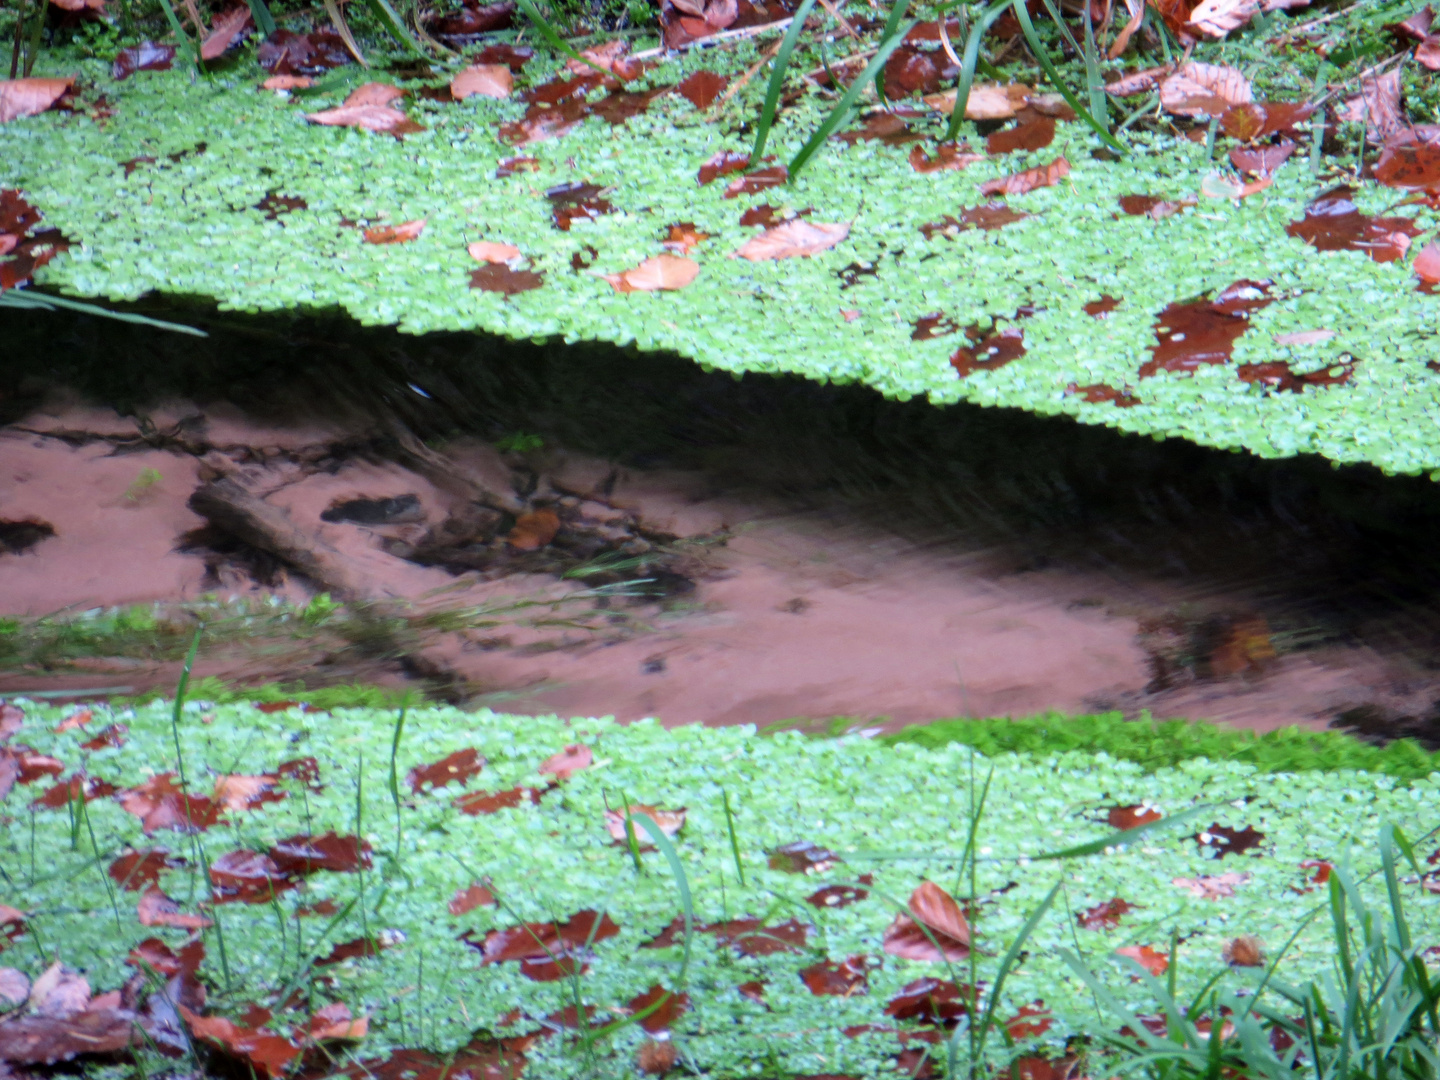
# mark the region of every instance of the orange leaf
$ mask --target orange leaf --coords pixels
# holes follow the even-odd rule
[[[333,1003],[318,1010],[311,1019],[307,1035],[314,1042],[337,1040],[361,1040],[368,1032],[368,1017],[353,1018],[349,1009],[344,1003]]]
[[[503,264],[520,257],[522,253],[518,247],[503,242],[477,241],[468,245],[467,252],[474,259],[481,262]]]
[[[836,246],[848,236],[850,227],[848,223],[827,224],[813,223],[796,217],[751,239],[730,256],[754,261],[775,260],[787,258],[809,256]]]
[[[356,88],[345,98],[343,106],[385,106],[406,95],[404,90],[392,84],[376,82],[371,82]]]
[[[181,912],[177,902],[168,897],[157,887],[152,886],[143,895],[137,906],[138,921],[145,926],[163,926],[189,930],[203,929],[212,925],[212,920],[202,915],[188,915]]]
[[[1431,284],[1440,283],[1440,245],[1435,241],[1431,241],[1424,246],[1414,260],[1413,267],[1415,273],[1423,281]]]
[[[418,219],[394,225],[373,227],[364,231],[365,243],[378,244],[404,243],[415,239],[424,231],[427,219]]]
[[[366,105],[343,105],[335,108],[305,115],[311,122],[327,126],[357,127],[375,132],[400,135],[422,131],[423,127],[398,110],[388,106]]]
[[[625,293],[636,291],[673,291],[681,289],[693,282],[699,272],[699,263],[686,257],[669,254],[662,254],[645,260],[637,267],[619,274],[603,275],[604,279],[618,292]]]
[[[574,773],[587,768],[593,764],[593,753],[589,746],[581,744],[566,745],[564,750],[550,757],[537,770],[542,774],[552,774],[560,781],[568,780]]]
[[[1202,115],[1219,116],[1232,106],[1250,103],[1253,99],[1251,84],[1239,70],[1232,67],[1191,62],[1186,64],[1161,82],[1159,89],[1162,108],[1173,114],[1193,117]]]
[[[222,1017],[204,1017],[177,1003],[178,1010],[196,1037],[217,1046],[249,1065],[260,1075],[272,1078],[281,1076],[300,1051],[289,1039],[261,1028],[246,1028]]]
[[[1152,975],[1157,977],[1166,971],[1169,965],[1169,959],[1166,953],[1159,952],[1147,945],[1145,946],[1126,946],[1116,950],[1117,955],[1128,957],[1138,963]]]
[[[278,802],[285,798],[285,792],[274,790],[278,777],[271,775],[250,776],[238,775],[221,775],[216,778],[213,801],[229,810],[245,810],[270,802]]]
[[[926,880],[913,892],[909,902],[909,915],[899,913],[885,933],[883,947],[887,953],[909,959],[936,961],[965,959],[970,953],[970,928],[957,902],[940,887]]]
[[[496,902],[492,891],[487,887],[481,884],[473,884],[467,888],[461,889],[456,892],[448,904],[448,909],[451,915],[457,916],[468,913],[478,907],[492,905]]]
[[[651,818],[667,837],[674,837],[685,824],[686,814],[685,808],[673,811],[662,810],[648,805],[631,805],[626,808],[630,815],[644,814]],[[625,812],[607,809],[605,813],[606,828],[615,842],[628,845]],[[633,827],[637,845],[641,849],[654,848],[653,841],[648,831],[636,823]]]
[[[252,14],[248,6],[239,5],[217,16],[213,21],[211,30],[201,44],[201,57],[205,60],[215,60],[225,53],[252,24]]]
[[[513,528],[507,536],[507,543],[516,550],[525,551],[537,550],[549,544],[557,534],[560,526],[560,519],[554,511],[549,509],[540,509],[519,516]]]
[[[1015,195],[1027,193],[1039,187],[1051,186],[1070,173],[1071,165],[1062,155],[1046,166],[1040,166],[1015,174],[994,179],[986,182],[980,186],[980,193],[987,195]]]
[[[285,75],[276,75],[268,78],[261,84],[263,89],[275,91],[285,91],[297,89],[304,89],[313,86],[314,80],[308,76]]]
[[[0,80],[0,123],[7,123],[18,118],[39,114],[50,108],[73,84],[73,78],[28,78],[12,80]]]
[[[509,66],[501,64],[481,64],[468,67],[456,75],[450,83],[451,94],[457,101],[475,95],[504,99],[510,96],[513,86],[513,76]]]

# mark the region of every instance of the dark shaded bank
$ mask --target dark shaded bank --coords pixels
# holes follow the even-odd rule
[[[1210,591],[1245,589],[1292,646],[1349,641],[1399,648],[1425,659],[1440,641],[1440,550],[1432,543],[1440,517],[1440,489],[1426,478],[1388,477],[1365,465],[1336,468],[1317,457],[1269,461],[1008,410],[886,401],[864,387],[819,385],[796,378],[708,374],[684,359],[601,346],[521,343],[476,335],[409,336],[388,328],[363,327],[336,312],[241,316],[180,302],[133,305],[143,313],[205,328],[211,337],[201,339],[80,315],[0,312],[0,421],[11,422],[51,389],[62,385],[127,412],[168,397],[227,402],[273,418],[395,416],[428,440],[463,431],[495,440],[522,433],[640,467],[704,468],[719,485],[761,487],[804,506],[843,502],[921,540],[942,537],[993,549],[1010,573],[1070,564],[1182,582],[1200,604]]]

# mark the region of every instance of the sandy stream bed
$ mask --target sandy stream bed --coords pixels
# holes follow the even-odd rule
[[[442,448],[449,463],[490,491],[528,490],[519,508],[554,507],[583,529],[669,534],[679,568],[664,598],[570,599],[548,624],[526,608],[494,628],[430,630],[416,646],[420,667],[326,643],[254,640],[205,651],[197,670],[244,682],[288,680],[402,683],[417,672],[441,673],[464,700],[511,711],[658,717],[668,723],[758,723],[845,716],[881,726],[948,717],[1114,710],[1214,720],[1260,730],[1293,724],[1323,728],[1341,711],[1365,705],[1389,714],[1426,712],[1438,680],[1412,658],[1355,644],[1279,652],[1243,590],[1208,599],[1207,655],[1187,665],[1170,663],[1187,631],[1174,612],[1193,609],[1195,597],[1177,580],[1074,568],[1017,566],[1009,552],[957,542],[920,542],[842,509],[795,509],[770,493],[721,485],[701,471],[645,470],[553,450],[522,463],[482,442],[461,439]],[[226,476],[287,517],[299,535],[329,551],[369,598],[400,611],[456,609],[573,596],[585,583],[518,566],[460,572],[405,557],[467,500],[375,451],[370,432],[320,424],[271,426],[232,409],[174,402],[138,420],[60,398],[0,432],[0,555],[0,614],[31,617],[108,606],[273,593],[302,604],[318,590],[304,575],[241,544],[222,545],[188,502],[199,486]],[[171,685],[178,665],[132,658],[89,658],[45,670],[31,664],[0,669],[0,694]],[[396,499],[398,522],[322,521],[326,509],[354,499]],[[506,549],[503,533],[487,550]]]

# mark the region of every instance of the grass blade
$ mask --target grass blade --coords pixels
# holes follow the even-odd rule
[[[959,124],[963,121],[979,60],[979,50],[982,39],[992,25],[1010,5],[1010,0],[999,0],[983,12],[969,32],[961,58],[962,64],[954,105],[945,135],[945,141],[954,141],[958,134]]]
[[[532,23],[549,44],[567,56],[588,66],[605,75],[614,75],[612,73],[582,55],[567,43],[553,25],[535,5],[534,0],[516,0],[517,4],[525,13]]]
[[[978,1024],[978,1049],[982,1049],[994,1020],[994,1016],[1004,984],[1025,944],[1053,903],[1063,884],[1062,879],[1057,881],[1040,905],[1033,911],[1003,956],[996,971],[995,980],[987,999],[986,1007]]]
[[[762,158],[770,130],[777,112],[786,70],[807,18],[815,6],[815,0],[802,0],[783,39],[772,65],[772,71],[760,117],[757,122],[756,141],[750,157],[750,165],[755,166]],[[527,4],[530,0],[517,0]]]
[[[690,963],[694,923],[694,909],[687,876],[675,848],[658,824],[647,814],[631,814],[627,806],[626,811],[626,823],[633,822],[644,828],[667,860],[680,894],[685,921],[685,943],[680,975],[677,981],[683,988]]]
[[[265,0],[246,0],[250,9],[257,28],[263,37],[268,37],[276,32],[277,26]]]
[[[336,0],[323,0],[324,6],[332,25],[341,38],[347,49],[355,59],[362,67],[367,69],[371,66],[364,56],[350,29]]]
[[[1120,154],[1126,153],[1125,147],[1113,137],[1105,126],[1090,113],[1065,83],[1051,60],[1032,23],[1024,0],[1013,0],[1012,7],[1020,24],[1028,45],[1046,73],[1047,77],[1070,106],[1096,133],[1106,144]]]
[[[732,812],[728,797],[728,791],[722,787],[722,795],[723,805],[731,847],[739,881],[743,888],[746,884]]]
[[[425,58],[427,54],[398,14],[386,0],[369,0],[369,5],[372,12],[390,31],[392,35],[418,57]]]
[[[399,710],[392,738],[389,774],[389,785],[396,816],[396,834],[395,861],[398,867],[401,861],[402,827],[402,801],[400,797],[397,760],[399,747],[402,739],[408,706],[402,706]],[[334,1],[327,0],[327,4]]]
[[[1131,829],[1118,831],[1100,839],[1060,850],[1031,857],[1033,861],[1052,860],[1088,856],[1103,852],[1106,848],[1129,843],[1148,833],[1172,825],[1178,824],[1212,809],[1211,803],[1173,815],[1167,816]]]
[[[875,80],[892,54],[903,42],[905,36],[915,24],[913,20],[904,24],[877,52],[865,69],[849,86],[840,101],[802,147],[789,164],[789,181],[793,181],[800,171],[846,117],[867,84]],[[909,0],[903,0],[897,8],[903,8]],[[752,163],[757,159],[752,155]],[[777,65],[781,62],[777,56]]]

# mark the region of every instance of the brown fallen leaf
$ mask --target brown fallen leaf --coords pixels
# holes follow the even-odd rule
[[[1114,81],[1106,84],[1105,89],[1108,94],[1118,97],[1133,96],[1156,89],[1162,80],[1173,72],[1173,65],[1163,65],[1144,69],[1125,75]]]
[[[1013,118],[1019,110],[1026,105],[1033,93],[1033,88],[1021,84],[973,84],[965,108],[965,118],[972,120],[993,120]],[[954,89],[946,92],[925,96],[922,100],[927,105],[946,115],[953,113],[957,94]]]
[[[709,234],[700,231],[693,222],[673,223],[669,228],[665,238],[662,242],[662,247],[678,255],[687,255],[694,248],[704,241],[709,238]]]
[[[216,777],[213,801],[226,809],[238,811],[245,810],[267,803],[278,802],[286,797],[285,792],[275,790],[278,779],[275,775],[248,776],[240,775],[224,775]]]
[[[157,887],[151,886],[142,896],[137,907],[138,921],[145,926],[163,926],[188,930],[197,930],[212,926],[212,920],[202,915],[189,915],[182,913],[177,902],[170,898]]]
[[[27,1002],[30,992],[30,980],[16,968],[0,967],[0,1004],[7,1008],[17,1007]]]
[[[19,118],[36,115],[49,109],[70,89],[74,81],[72,77],[60,78],[29,78],[0,80],[0,123],[7,123]]]
[[[1173,885],[1185,889],[1195,896],[1214,900],[1233,896],[1235,888],[1251,881],[1251,875],[1247,872],[1229,872],[1219,875],[1208,875],[1193,879],[1180,877],[1171,880]]]
[[[47,970],[34,981],[28,996],[29,1007],[36,1015],[59,1019],[68,1019],[85,1010],[91,999],[91,989],[88,982],[83,976],[56,960]]]
[[[327,126],[358,127],[369,131],[400,136],[425,130],[423,127],[395,108],[382,105],[342,105],[332,109],[306,114],[306,119],[314,123]]]
[[[601,275],[617,292],[626,293],[637,291],[673,291],[681,289],[692,283],[698,275],[700,268],[698,263],[684,255],[662,254],[645,260],[635,268],[619,274]]]
[[[1238,69],[1222,65],[1214,65],[1191,62],[1165,78],[1159,85],[1160,103],[1165,110],[1173,114],[1193,117],[1206,116],[1219,116],[1232,106],[1246,104],[1254,100],[1250,83]]]
[[[1040,187],[1053,186],[1070,173],[1071,167],[1067,159],[1062,156],[1044,166],[1040,166],[1017,173],[988,181],[980,186],[980,193],[987,195],[1012,195],[1025,194]]]
[[[1260,0],[1203,0],[1190,13],[1188,25],[1206,36],[1218,39],[1224,37],[1231,31],[1246,25],[1261,8]]]
[[[1401,72],[1398,67],[1375,77],[1361,79],[1361,93],[1347,100],[1339,113],[1339,119],[1363,124],[1367,130],[1367,137],[1371,142],[1386,143],[1405,132],[1409,126],[1401,106]]]
[[[475,95],[501,99],[509,97],[513,88],[513,74],[506,64],[481,64],[468,67],[456,75],[450,83],[451,94],[457,101]]]
[[[1264,175],[1252,182],[1244,182],[1213,172],[1206,175],[1202,180],[1200,187],[1201,194],[1208,198],[1242,199],[1266,189],[1273,184],[1273,176]]]
[[[486,241],[478,241],[467,245],[467,252],[471,257],[480,262],[503,264],[522,257],[521,249],[509,243]]]
[[[1440,71],[1440,35],[1429,35],[1417,46],[1414,56],[1417,63],[1431,71]]]
[[[1423,247],[1417,255],[1413,263],[1412,267],[1417,276],[1424,282],[1428,284],[1440,283],[1440,244],[1432,240]]]
[[[961,170],[972,164],[988,159],[986,155],[973,152],[967,143],[952,143],[940,143],[932,157],[920,146],[913,147],[907,160],[914,171],[921,174],[927,174],[948,170]]]
[[[496,900],[492,891],[484,885],[477,883],[457,891],[448,903],[448,910],[451,915],[456,916],[468,913],[478,907],[494,905]]]
[[[910,896],[908,914],[897,914],[884,936],[883,947],[886,952],[907,959],[934,961],[957,961],[969,957],[971,944],[970,927],[958,903],[940,887],[925,880]]]
[[[549,544],[559,531],[560,520],[556,512],[545,507],[519,516],[506,538],[508,544],[513,548],[520,551],[532,551],[537,550]]]
[[[593,753],[589,745],[579,744],[568,745],[561,751],[547,759],[538,769],[538,773],[554,775],[558,781],[568,780],[574,773],[590,767],[593,763]]]
[[[252,12],[247,5],[242,4],[231,8],[214,18],[210,31],[201,43],[201,58],[208,61],[217,59],[236,43],[253,24]]]
[[[1169,959],[1168,954],[1158,951],[1147,945],[1141,946],[1126,946],[1115,950],[1117,955],[1128,957],[1145,969],[1152,975],[1157,977],[1165,972],[1169,966]]]
[[[848,236],[850,225],[846,223],[814,223],[799,218],[795,218],[750,239],[730,256],[744,258],[751,261],[775,260],[796,257],[806,257],[834,247]]]
[[[351,92],[344,100],[343,106],[384,106],[406,95],[404,90],[392,84],[377,82],[371,82],[362,85]]]
[[[1222,958],[1227,965],[1242,967],[1259,967],[1264,965],[1264,950],[1261,941],[1255,936],[1246,934],[1237,937],[1226,943],[1222,951]]]
[[[106,0],[49,0],[54,6],[66,11],[77,12],[88,10],[104,13]]]
[[[672,1070],[677,1063],[678,1052],[674,1044],[668,1037],[664,1039],[648,1039],[644,1041],[637,1052],[636,1064],[640,1072],[649,1075],[662,1075]]]
[[[220,1048],[254,1070],[257,1075],[274,1079],[282,1075],[301,1050],[288,1039],[264,1028],[249,1028],[220,1017],[202,1017],[183,1005],[178,1005],[178,1010],[190,1028],[195,1037]]]
[[[364,1038],[368,1032],[368,1017],[362,1016],[358,1018],[353,1018],[348,1006],[343,1003],[333,1003],[320,1008],[312,1017],[306,1034],[310,1042],[317,1043],[327,1041],[357,1041]]]
[[[313,86],[314,81],[310,76],[287,75],[275,75],[268,78],[261,84],[263,89],[274,91],[286,91],[298,89],[305,89]]]
[[[426,219],[417,219],[394,225],[386,225],[369,228],[364,231],[364,242],[371,244],[391,244],[408,242],[420,236],[426,225]]]
[[[1303,346],[1321,343],[1335,337],[1338,332],[1328,329],[1313,330],[1274,334],[1273,339],[1275,343],[1284,346]],[[1436,248],[1432,257],[1435,272],[1437,276],[1435,280],[1440,281],[1440,248]],[[1419,257],[1416,261],[1418,274]],[[1427,245],[1427,250],[1435,246]]]
[[[1144,0],[1125,0],[1128,16],[1128,20],[1117,35],[1107,51],[1107,57],[1112,60],[1116,59],[1124,53],[1133,35],[1139,28],[1143,20],[1147,5]]]
[[[636,815],[643,814],[651,818],[666,836],[673,838],[685,824],[686,812],[685,807],[673,811],[660,809],[647,805],[630,805],[626,809],[632,818]],[[628,845],[625,811],[606,809],[605,814],[606,827],[613,840],[617,843]],[[653,849],[654,843],[648,831],[641,825],[633,824],[636,843],[641,850]]]

